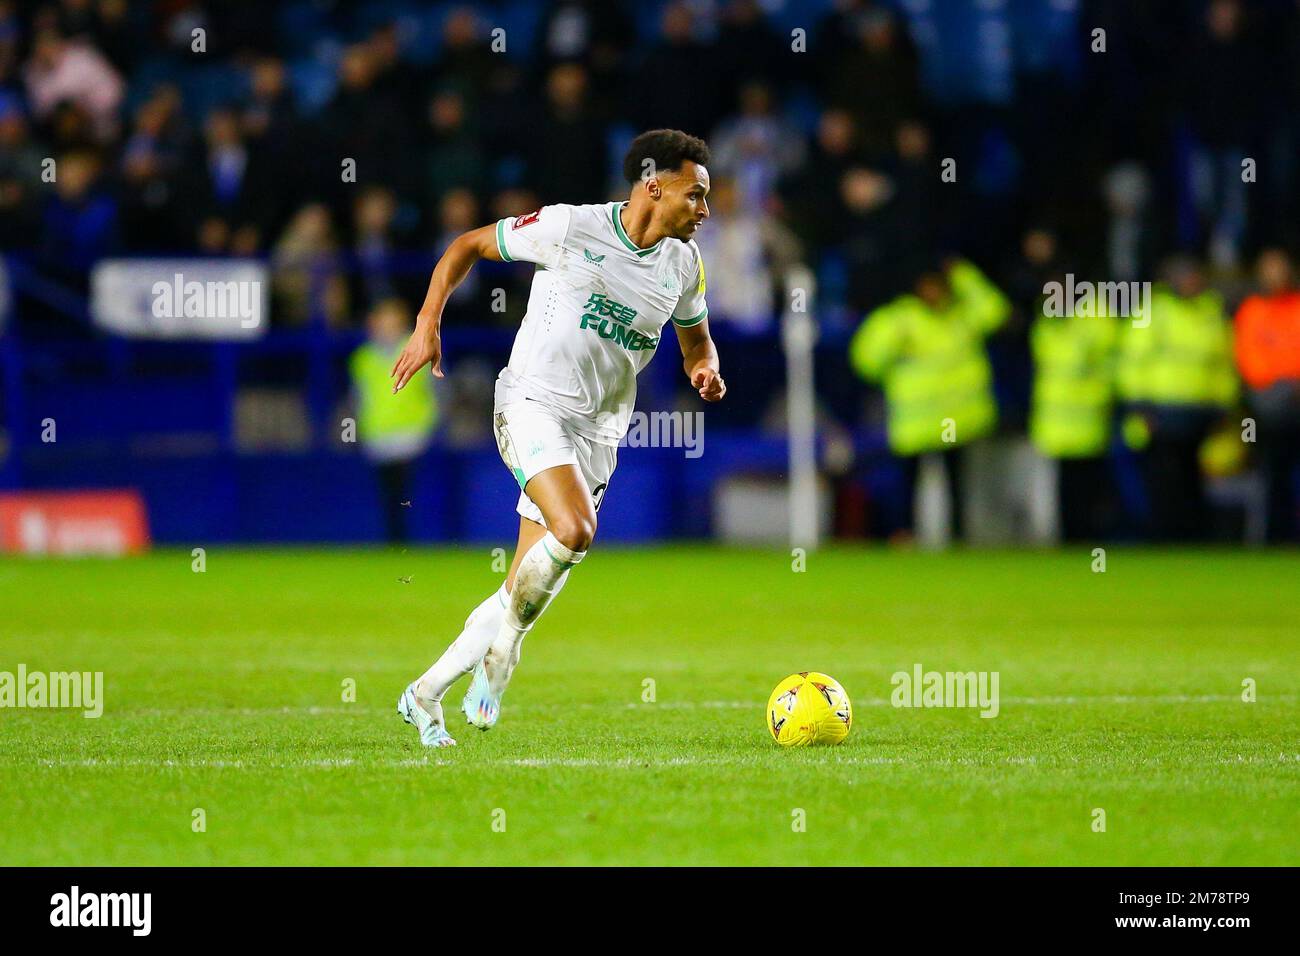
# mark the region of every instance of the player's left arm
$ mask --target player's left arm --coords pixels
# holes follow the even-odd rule
[[[710,334],[707,318],[691,326],[674,325],[683,357],[683,365],[686,375],[705,401],[717,402],[726,394],[726,385],[720,374],[720,365],[717,351]]]
[[[684,278],[684,292],[672,314],[672,321],[676,331],[683,356],[683,367],[688,378],[704,400],[711,402],[719,401],[725,394],[726,387],[719,370],[719,358],[709,331],[707,304],[705,300],[706,282],[703,260],[694,241],[688,243],[694,255],[694,265]]]

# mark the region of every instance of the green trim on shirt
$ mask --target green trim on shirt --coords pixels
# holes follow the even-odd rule
[[[624,245],[631,251],[642,257],[658,249],[662,243],[662,239],[650,247],[642,249],[635,245],[628,236],[621,222],[620,209],[628,203],[621,203],[615,202],[610,205],[611,218],[617,235]]]
[[[698,324],[706,318],[707,318],[707,307],[694,317],[687,319],[679,319],[674,316],[672,320],[674,324],[680,327],[690,327]]]
[[[496,239],[497,247],[503,261],[508,262],[516,261],[508,254],[504,239],[504,227],[505,219],[498,220],[496,231]]]

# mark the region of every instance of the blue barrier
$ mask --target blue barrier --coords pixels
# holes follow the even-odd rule
[[[55,283],[22,261],[10,260],[22,320],[0,336],[0,370],[8,449],[0,460],[0,489],[136,487],[146,501],[154,536],[160,543],[186,545],[196,542],[361,542],[381,540],[383,532],[376,477],[358,449],[337,444],[339,401],[347,392],[346,358],[362,339],[356,329],[332,329],[318,313],[303,328],[273,328],[259,341],[239,344],[134,340],[103,334],[90,326],[85,296]],[[706,408],[705,455],[688,459],[681,448],[625,448],[600,515],[601,540],[627,542],[710,534],[713,496],[720,481],[737,474],[785,475],[786,441],[766,435],[758,425],[783,388],[784,362],[775,330],[757,335],[736,330],[720,319],[713,326],[732,391],[726,403]],[[486,435],[482,446],[456,450],[437,442],[418,464],[411,491],[410,530],[415,541],[510,542],[515,537],[517,489]],[[272,385],[302,395],[310,435],[302,451],[250,452],[237,447],[234,418],[236,396],[247,385]],[[515,329],[463,323],[444,328],[445,365],[454,375],[457,364],[478,357],[495,369],[505,364]],[[684,385],[676,343],[670,339],[638,383],[641,409],[672,409]],[[851,326],[830,320],[823,324],[819,356],[840,362]],[[877,463],[886,453],[879,428],[856,433],[861,460]],[[394,268],[424,274],[431,260],[424,253],[395,256]],[[42,421],[57,422],[58,442],[41,441]],[[61,334],[47,334],[44,323],[56,315],[66,323]],[[492,282],[512,268],[493,264]],[[344,270],[356,265],[345,256],[336,262]]]
[[[373,470],[361,454],[349,450],[240,455],[218,450],[197,454],[169,454],[144,451],[128,455],[110,442],[95,442],[64,450],[52,445],[24,453],[25,487],[32,490],[63,488],[135,488],[145,500],[154,537],[160,543],[178,545],[231,542],[369,542],[382,538],[378,490]],[[683,535],[697,537],[710,533],[710,498],[719,481],[739,473],[783,476],[787,452],[785,440],[739,432],[706,434],[704,456],[688,459],[680,448],[619,448],[619,464],[599,514],[601,540],[630,543]],[[492,445],[466,449],[431,448],[418,462],[409,491],[411,536],[416,542],[461,541],[508,544],[517,534],[517,487]]]

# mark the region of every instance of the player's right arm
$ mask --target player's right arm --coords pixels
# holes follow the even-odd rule
[[[494,223],[462,234],[452,242],[434,269],[424,302],[417,316],[416,328],[391,371],[394,394],[427,364],[435,376],[442,377],[441,367],[440,323],[443,310],[450,295],[465,278],[475,263],[481,259],[502,261],[497,240],[498,225]]]
[[[507,218],[461,235],[453,242],[435,268],[426,298],[417,318],[417,327],[392,372],[395,393],[426,364],[430,364],[434,375],[441,377],[440,319],[447,299],[479,259],[510,262],[527,262],[553,269],[560,264],[571,218],[571,206],[555,203],[513,219]]]

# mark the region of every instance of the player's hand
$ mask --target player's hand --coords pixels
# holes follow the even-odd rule
[[[726,384],[718,372],[712,369],[705,368],[696,370],[692,375],[691,381],[693,386],[697,388],[700,397],[706,401],[713,402],[719,401],[726,394]]]
[[[417,328],[398,358],[390,374],[393,379],[393,393],[400,391],[426,364],[431,365],[432,374],[437,377],[444,377],[440,366],[441,358],[441,350],[440,335],[437,329],[421,330]]]

